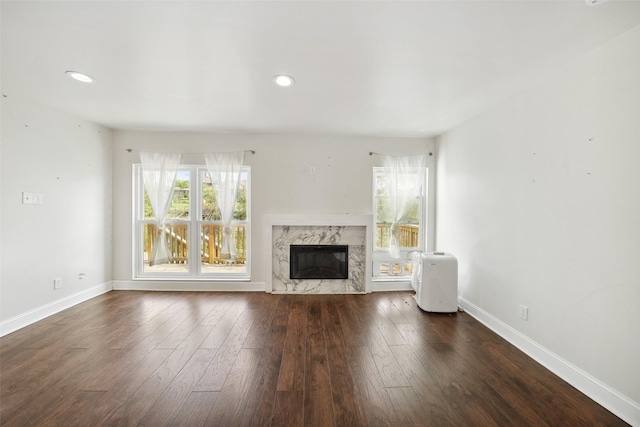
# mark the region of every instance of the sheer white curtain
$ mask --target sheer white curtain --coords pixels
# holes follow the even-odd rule
[[[160,231],[153,244],[153,248],[149,265],[162,264],[169,262],[171,258],[168,249],[165,226],[165,222],[173,197],[177,175],[178,168],[181,158],[180,154],[140,152],[144,187],[149,197],[154,215],[154,223]]]
[[[221,214],[221,218],[224,226],[223,231],[223,238],[221,252],[221,258],[233,260],[237,259],[236,247],[231,224],[233,219],[233,214],[236,203],[242,167],[244,162],[244,152],[231,152],[229,153],[209,153],[205,154],[205,159]]]
[[[399,258],[399,245],[400,223],[405,222],[412,206],[415,202],[417,197],[421,195],[421,189],[425,181],[426,159],[425,155],[417,155],[413,156],[384,156],[383,161],[388,189],[392,222],[389,246],[389,255],[393,258]]]

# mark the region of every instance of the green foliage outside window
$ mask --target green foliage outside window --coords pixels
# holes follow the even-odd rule
[[[177,180],[173,198],[168,214],[168,218],[175,219],[185,219],[189,218],[190,203],[189,190],[189,180]],[[213,187],[210,183],[204,183],[202,190],[203,203],[202,208],[202,220],[209,221],[219,221],[222,219]],[[238,191],[236,204],[234,212],[233,219],[243,221],[247,219],[247,198],[246,185],[242,182]],[[149,219],[154,218],[153,209],[148,194],[145,189],[144,194],[144,218]]]

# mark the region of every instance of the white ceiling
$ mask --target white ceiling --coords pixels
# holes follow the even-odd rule
[[[1,1],[2,69],[2,91],[5,96],[23,95],[85,119],[117,129],[271,133],[306,133],[395,136],[435,136],[514,94],[554,70],[640,23],[640,1],[611,1],[588,7],[584,0],[517,1],[95,1]],[[272,85],[272,77],[278,73],[291,74],[297,83],[286,90]],[[68,69],[93,75],[97,82],[83,85],[64,76]]]

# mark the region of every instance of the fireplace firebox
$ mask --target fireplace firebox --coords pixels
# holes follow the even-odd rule
[[[344,245],[290,245],[290,279],[348,279],[348,246]]]

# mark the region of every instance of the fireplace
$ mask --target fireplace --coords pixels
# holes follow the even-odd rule
[[[348,279],[348,245],[290,245],[290,279]]]
[[[269,214],[264,217],[267,227],[266,245],[264,249],[267,259],[271,260],[267,266],[267,290],[276,293],[305,294],[357,294],[371,292],[371,262],[368,248],[372,247],[372,233],[370,229],[373,221],[372,215],[331,214],[293,214],[289,215]],[[291,277],[291,268],[292,258],[291,246],[312,246],[310,245],[329,246],[332,251],[338,246],[346,246],[345,265],[346,273],[339,275],[345,278],[296,279]]]

